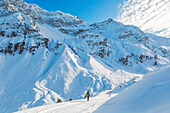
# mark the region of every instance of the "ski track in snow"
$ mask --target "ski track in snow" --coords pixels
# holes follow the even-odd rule
[[[117,95],[116,93],[110,95],[106,93],[110,92],[108,91],[104,91],[106,92],[102,92],[98,95],[99,96],[91,97],[89,102],[86,101],[86,99],[77,100],[69,101],[71,102],[66,102],[50,104],[38,107],[25,110],[16,112],[14,113],[90,113],[94,111],[108,100],[112,97],[113,97]]]

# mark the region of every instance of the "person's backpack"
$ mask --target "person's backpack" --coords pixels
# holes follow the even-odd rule
[[[90,96],[90,92],[88,91],[86,94],[86,96]]]

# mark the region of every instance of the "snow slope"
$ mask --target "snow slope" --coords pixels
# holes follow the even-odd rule
[[[37,107],[16,112],[17,113],[91,113],[97,109],[97,108],[103,104],[112,97],[116,96],[116,94],[112,94],[110,97],[108,94],[105,93],[109,91],[105,91],[105,92],[98,93],[100,94],[94,97],[90,98],[90,100],[88,103],[86,99],[82,99],[70,101],[59,103],[57,103],[49,104]]]
[[[170,73],[169,75],[170,70],[170,66],[166,66],[168,67],[161,69],[157,72],[150,75],[143,80],[135,84],[123,91],[118,95],[115,97],[114,97],[108,101],[95,111],[94,113],[105,113],[103,112],[112,113],[156,113],[169,113],[170,109],[170,97],[169,99],[170,91],[169,89],[170,85]]]
[[[97,96],[93,97],[91,97],[89,102],[86,101],[86,99],[74,100],[69,102],[69,101],[64,102],[60,103],[54,103],[41,106],[16,112],[17,113],[54,113],[58,112],[63,113],[93,113],[91,112],[98,113],[105,113],[103,112],[112,113],[163,113],[169,113],[170,107],[169,101],[170,103],[169,97],[170,91],[168,90],[170,83],[169,78],[169,74],[170,66],[165,67],[167,68],[160,69],[160,70],[149,75],[142,80],[126,89],[120,93],[112,92],[111,97],[110,95],[110,91],[108,91],[100,92]],[[121,89],[120,86],[117,90]]]
[[[147,33],[153,33],[157,35],[164,36],[170,38],[170,26],[169,22],[170,18],[170,0],[127,0],[120,8],[120,13],[117,18],[117,20],[125,24],[128,24],[137,26]]]
[[[95,96],[101,91],[108,90],[108,89],[112,90],[120,84],[123,84],[125,80],[127,82],[133,79],[137,79],[138,74],[133,74],[117,69],[114,71],[107,66],[98,62],[91,56],[86,56],[85,61],[81,60],[78,56],[73,53],[70,48],[65,45],[61,45],[57,51],[58,55],[55,55],[55,53],[50,53],[49,51],[42,48],[33,56],[29,53],[27,53],[23,56],[17,55],[13,56],[7,55],[8,56],[1,55],[1,61],[0,68],[1,70],[0,75],[1,97],[0,108],[2,112],[10,112],[20,110],[45,104],[46,103],[52,103],[56,102],[59,98],[63,100],[67,100],[70,98],[75,99],[79,99],[83,98],[84,94],[85,94],[86,90],[90,90],[91,96]]]

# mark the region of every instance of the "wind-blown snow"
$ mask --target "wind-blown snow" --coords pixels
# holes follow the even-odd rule
[[[98,109],[93,113],[169,113],[170,109],[170,97],[169,99],[170,93],[170,89],[169,91],[170,83],[170,73],[169,75],[170,70],[170,66],[168,66],[164,69],[162,69],[155,73],[151,75],[150,75],[143,80],[137,83],[123,91],[118,95],[115,97],[114,97],[108,101]]]
[[[170,0],[128,0],[121,6],[120,11],[117,20],[125,24],[128,24],[137,26],[146,32],[150,33],[154,33],[154,34],[163,36],[168,37],[170,38]]]

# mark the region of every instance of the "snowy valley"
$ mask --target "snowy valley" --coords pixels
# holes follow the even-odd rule
[[[145,77],[150,73],[165,66],[169,65],[170,55],[169,51],[170,47],[170,38],[163,37],[145,33],[136,26],[129,25],[125,25],[112,19],[101,22],[92,23],[87,23],[78,17],[58,11],[54,12],[49,12],[40,8],[38,5],[28,4],[21,0],[1,0],[0,3],[0,111],[3,113],[8,113],[20,111],[23,112],[43,112],[46,108],[52,108],[52,112],[62,112],[57,108],[70,107],[76,105],[80,105],[80,109],[74,112],[92,112],[111,98],[107,92],[112,91],[113,98],[124,89],[130,86]],[[92,99],[94,100],[89,106],[96,107],[91,110],[87,110],[81,111],[81,107],[87,108],[83,98],[88,89],[91,93]],[[72,102],[55,103],[59,98],[63,101],[67,101],[72,98]],[[96,100],[103,96],[104,96],[102,101]],[[29,111],[30,107],[34,111]],[[33,107],[42,106],[42,107],[34,108]],[[97,105],[92,105],[96,103],[97,101]],[[42,105],[46,106],[44,109]],[[23,111],[21,111],[27,109],[29,110]],[[48,109],[46,112],[49,113]]]

